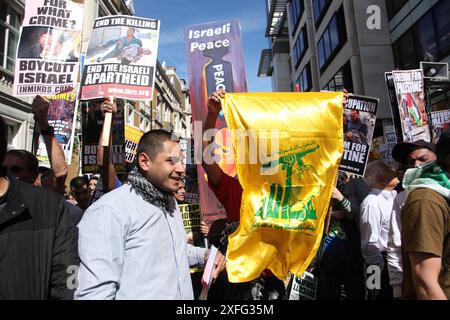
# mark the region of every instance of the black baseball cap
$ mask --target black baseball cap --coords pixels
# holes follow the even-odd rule
[[[450,129],[449,129],[444,132],[441,135],[436,145],[436,152],[438,155],[449,154],[450,154]]]
[[[392,150],[392,156],[394,160],[400,163],[405,164],[407,163],[408,155],[413,151],[418,149],[425,148],[430,150],[435,153],[436,153],[436,145],[432,143],[428,142],[424,140],[417,140],[419,141],[411,142],[403,142],[396,144]]]

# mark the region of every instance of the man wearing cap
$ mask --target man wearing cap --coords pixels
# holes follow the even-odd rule
[[[394,160],[404,165],[408,168],[412,168],[427,162],[436,160],[435,145],[429,142],[423,140],[419,140],[411,143],[409,142],[403,142],[399,143],[393,148],[392,152],[392,156]]]
[[[402,298],[402,290],[403,268],[402,258],[401,235],[401,213],[407,197],[407,193],[403,191],[398,194],[394,200],[390,221],[387,250],[387,261],[390,283],[393,289],[393,298]],[[393,148],[392,153],[393,159],[402,165],[406,169],[417,167],[431,161],[435,161],[437,157],[435,153],[435,145],[423,140],[419,140],[415,142],[403,142],[399,143]]]
[[[445,300],[450,298],[450,173],[450,131],[447,130],[441,137],[436,145],[437,161],[433,161],[416,168],[406,171],[403,184],[408,195],[401,218],[402,226],[401,236],[403,247],[404,272],[403,277],[403,296],[408,299],[436,299]]]

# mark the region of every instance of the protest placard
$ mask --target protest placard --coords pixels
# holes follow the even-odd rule
[[[441,134],[445,131],[449,129],[450,129],[450,110],[443,110],[441,111],[431,112],[431,116],[433,131],[433,139],[434,143],[437,143]]]
[[[60,144],[64,152],[66,162],[69,166],[71,164],[76,118],[76,109],[77,104],[76,97],[76,91],[75,89],[69,92],[62,93],[52,96],[46,97],[50,101],[48,113],[48,124],[54,128],[54,135]],[[50,166],[50,162],[48,156],[46,147],[42,136],[40,136],[38,149],[36,155],[41,165]]]
[[[203,123],[206,119],[207,109],[207,99],[210,94],[220,89],[224,89],[228,92],[247,92],[246,76],[241,38],[241,29],[239,21],[235,20],[214,22],[190,26],[185,28],[185,37],[188,66],[188,72],[190,83],[190,98],[192,109],[193,120]],[[206,175],[201,165],[197,165],[197,169],[200,200],[204,221],[210,226],[215,220],[225,218],[226,212],[209,187],[206,180]],[[225,142],[230,139],[223,113],[218,116],[216,127],[219,131],[216,136],[215,141],[217,145],[215,153],[222,158],[218,164],[224,172],[232,177],[236,176],[236,170],[232,158],[224,156]],[[201,141],[195,141],[195,150],[201,150]],[[196,155],[197,160],[202,158]]]
[[[113,96],[118,98],[133,99],[152,99],[157,58],[159,31],[159,20],[141,18],[133,16],[108,16],[95,19],[94,28],[90,39],[85,62],[82,80],[81,99],[89,99]]]
[[[100,109],[100,105],[105,100],[101,99],[81,103],[82,113],[82,169],[83,173],[100,173],[100,170],[97,158],[97,149],[104,122],[104,115]],[[125,158],[124,145],[125,141],[124,130],[124,118],[123,114],[124,110],[124,105],[123,100],[117,98],[117,112],[113,115],[112,134],[112,155],[111,160],[117,173],[121,173],[126,171],[125,164]]]
[[[300,277],[293,275],[292,286],[291,291],[289,296],[289,300],[316,300],[317,287],[318,283],[318,278],[314,276],[314,275],[310,273],[305,271],[305,273]]]
[[[403,142],[412,142],[420,140],[431,141],[430,131],[428,125],[428,118],[425,107],[423,70],[419,69],[414,70],[402,70],[392,71],[393,80],[395,87],[403,137]]]
[[[194,228],[196,227],[200,227],[201,217],[200,207],[199,204],[180,204],[179,206],[181,215],[183,220],[183,224],[186,231],[191,231],[193,227]]]
[[[385,78],[387,89],[388,96],[390,104],[390,108],[391,114],[393,121],[396,139],[397,142],[401,142],[403,138],[402,133],[400,115],[398,106],[397,99],[394,82],[393,79],[392,72],[386,72],[385,74]]]
[[[364,175],[365,170],[369,155],[370,148],[375,125],[379,99],[370,97],[355,95],[350,95],[344,113],[344,154],[339,167],[339,170],[353,174]]]
[[[125,161],[128,163],[132,163],[135,161],[137,148],[139,141],[144,132],[139,129],[127,124],[125,126]]]
[[[15,96],[53,95],[65,91],[68,87],[76,88],[79,69],[79,57],[84,6],[73,1],[57,0],[27,0],[25,8],[25,14],[21,31],[15,64],[14,91]]]

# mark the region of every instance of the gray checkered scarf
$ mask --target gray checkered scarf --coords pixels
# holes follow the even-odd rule
[[[130,173],[128,177],[128,181],[131,185],[131,189],[136,191],[145,201],[161,209],[165,214],[170,214],[172,217],[176,207],[176,202],[174,197],[172,193],[164,192],[160,190],[156,187],[144,177],[136,166]]]

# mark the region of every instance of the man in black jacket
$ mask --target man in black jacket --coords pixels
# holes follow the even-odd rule
[[[67,211],[67,206],[63,197],[48,189],[35,187],[30,184],[21,182],[12,176],[7,167],[0,165],[0,300],[7,299],[72,299],[76,285],[75,281],[79,263],[77,243],[78,239],[77,229]],[[3,163],[7,145],[6,136],[6,126],[4,120],[0,116],[0,163]]]

